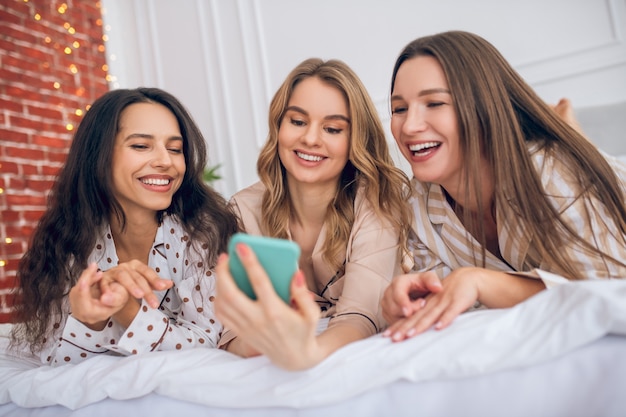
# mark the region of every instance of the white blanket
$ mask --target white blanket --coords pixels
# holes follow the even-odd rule
[[[7,337],[0,337],[0,404],[13,403],[22,407],[39,407],[58,404],[75,409],[106,399],[123,399],[138,398],[153,392],[163,396],[211,406],[230,408],[281,407],[305,408],[337,403],[398,380],[427,381],[454,379],[480,375],[542,363],[610,334],[626,336],[626,280],[570,282],[543,292],[511,309],[478,311],[462,315],[447,329],[440,331],[431,330],[403,343],[393,343],[388,339],[377,336],[344,347],[315,368],[301,372],[288,372],[275,367],[264,358],[241,359],[220,350],[197,349],[179,352],[160,352],[128,357],[101,356],[79,364],[53,368],[39,365],[38,360],[9,353],[5,349]]]

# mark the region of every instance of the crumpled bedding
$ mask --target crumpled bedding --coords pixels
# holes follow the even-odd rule
[[[430,330],[408,341],[395,343],[378,335],[342,348],[316,367],[306,371],[290,372],[275,367],[264,357],[242,359],[218,349],[198,349],[174,352],[158,352],[127,357],[100,356],[79,364],[56,367],[41,366],[37,357],[6,351],[8,325],[4,325],[0,339],[0,404],[13,403],[21,407],[41,407],[55,405],[76,409],[108,398],[120,400],[142,397],[150,393],[209,406],[231,408],[285,407],[298,408],[318,407],[348,400],[367,391],[401,380],[416,382],[459,379],[544,363],[610,334],[626,337],[626,280],[598,280],[563,284],[541,293],[510,309],[480,310],[463,314],[448,328],[441,331]]]

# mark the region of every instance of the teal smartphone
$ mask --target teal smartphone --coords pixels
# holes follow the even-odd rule
[[[273,238],[242,233],[236,233],[231,238],[228,245],[229,263],[230,272],[239,288],[252,299],[256,301],[256,296],[249,280],[248,275],[239,258],[235,249],[236,244],[241,242],[249,246],[254,253],[270,279],[276,292],[286,303],[290,303],[290,284],[293,277],[298,268],[298,261],[300,254],[300,248],[296,243],[285,239]]]

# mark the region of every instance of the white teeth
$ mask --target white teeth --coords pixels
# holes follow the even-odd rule
[[[441,144],[439,143],[441,142],[427,142],[425,143],[415,144],[409,146],[410,151],[415,152],[419,152],[425,149],[435,147]]]
[[[317,162],[322,160],[323,158],[324,157],[311,155],[300,152],[296,152],[297,156],[302,159],[309,161]]]
[[[142,183],[149,185],[160,185],[160,186],[169,184],[170,180],[166,179],[147,178],[145,179],[141,179]]]

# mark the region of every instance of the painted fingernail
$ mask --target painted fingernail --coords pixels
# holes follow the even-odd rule
[[[249,249],[246,245],[242,243],[238,243],[236,246],[237,254],[241,257],[247,257],[249,254]]]
[[[304,285],[304,276],[302,272],[302,271],[299,270],[296,272],[295,281],[296,286],[300,287]]]
[[[406,336],[409,337],[409,338],[414,336],[415,334],[416,336],[416,329],[414,328],[412,328],[407,331]]]
[[[443,323],[441,322],[437,322],[434,326],[435,329],[438,330],[442,329],[443,327]]]
[[[421,309],[422,308],[426,305],[426,299],[422,298],[419,303]]]
[[[391,334],[391,330],[385,330],[382,334],[383,337],[389,337]]]
[[[409,317],[410,313],[410,309],[406,307],[404,307],[402,308],[402,312],[404,316],[405,317]]]

